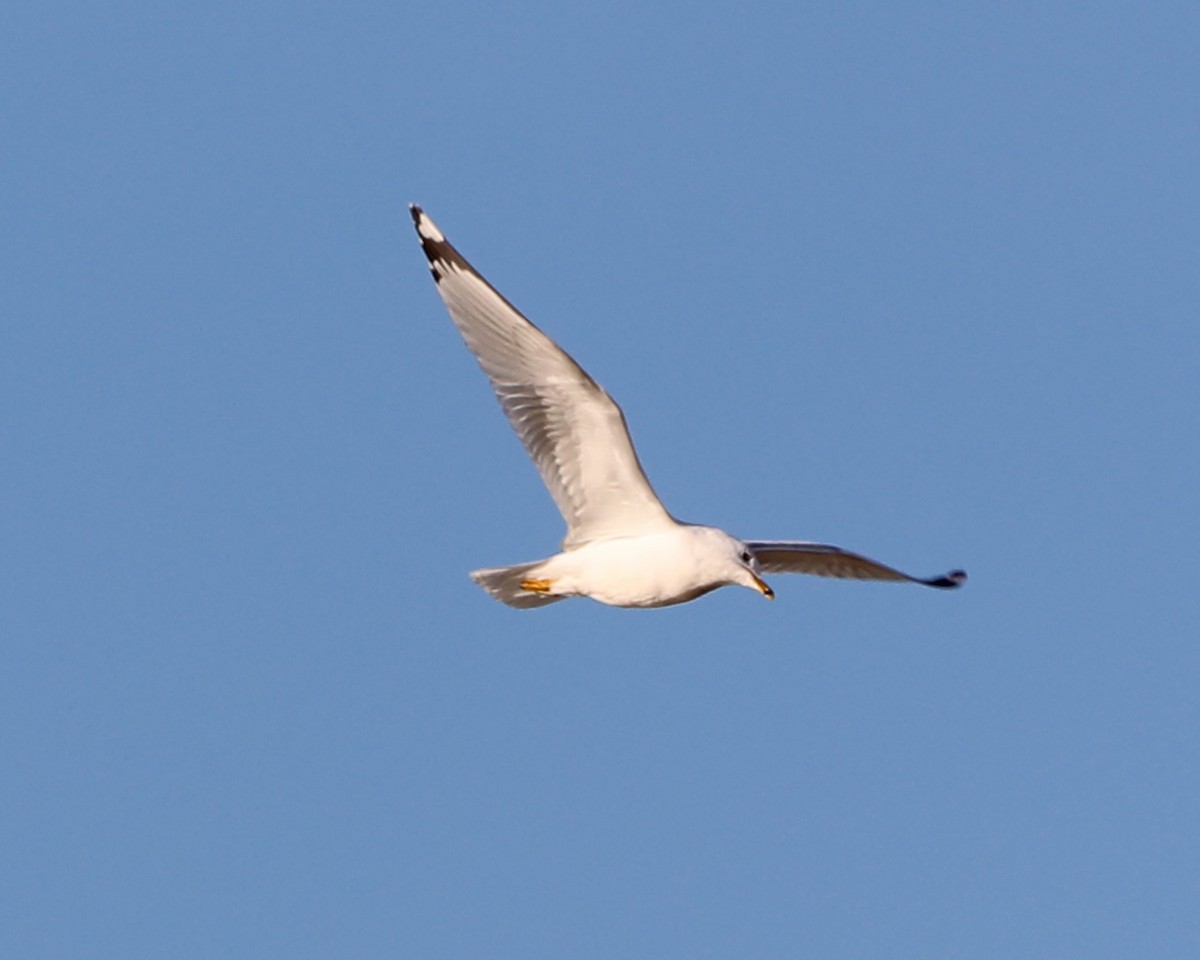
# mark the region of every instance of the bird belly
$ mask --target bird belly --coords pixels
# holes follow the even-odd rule
[[[586,596],[604,604],[622,607],[657,607],[686,602],[713,590],[722,584],[701,581],[687,551],[681,551],[678,539],[668,534],[594,542],[552,558],[540,574],[556,580],[552,591],[557,594]]]

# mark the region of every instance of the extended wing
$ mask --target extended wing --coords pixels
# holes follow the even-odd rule
[[[621,410],[608,394],[566,353],[520,313],[474,269],[445,238],[435,223],[415,204],[410,209],[437,288],[451,316],[487,376],[509,420],[538,469],[568,528],[563,547],[573,547],[594,539],[641,533],[676,525],[652,489],[639,462]]]
[[[923,578],[910,575],[865,557],[831,545],[807,542],[761,541],[747,541],[747,545],[765,573],[798,573],[829,577],[868,580],[907,581],[939,588],[957,588],[967,579],[966,572],[955,570],[939,577]]]

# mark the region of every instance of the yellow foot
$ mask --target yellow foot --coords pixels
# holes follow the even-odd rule
[[[551,589],[553,581],[544,579],[526,579],[521,582],[520,586],[524,590],[537,593],[549,593]]]

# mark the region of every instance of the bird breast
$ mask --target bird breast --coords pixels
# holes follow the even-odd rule
[[[543,575],[557,579],[556,590],[587,596],[607,604],[626,607],[664,606],[687,601],[718,587],[723,581],[716,579],[699,560],[693,538],[682,528],[640,536],[594,541],[554,557],[547,565]]]

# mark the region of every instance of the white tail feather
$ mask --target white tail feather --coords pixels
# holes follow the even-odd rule
[[[478,570],[471,572],[471,578],[497,600],[515,608],[528,609],[547,605],[566,598],[525,590],[521,586],[521,582],[529,577],[531,571],[545,563],[544,559],[534,562],[507,567]]]

